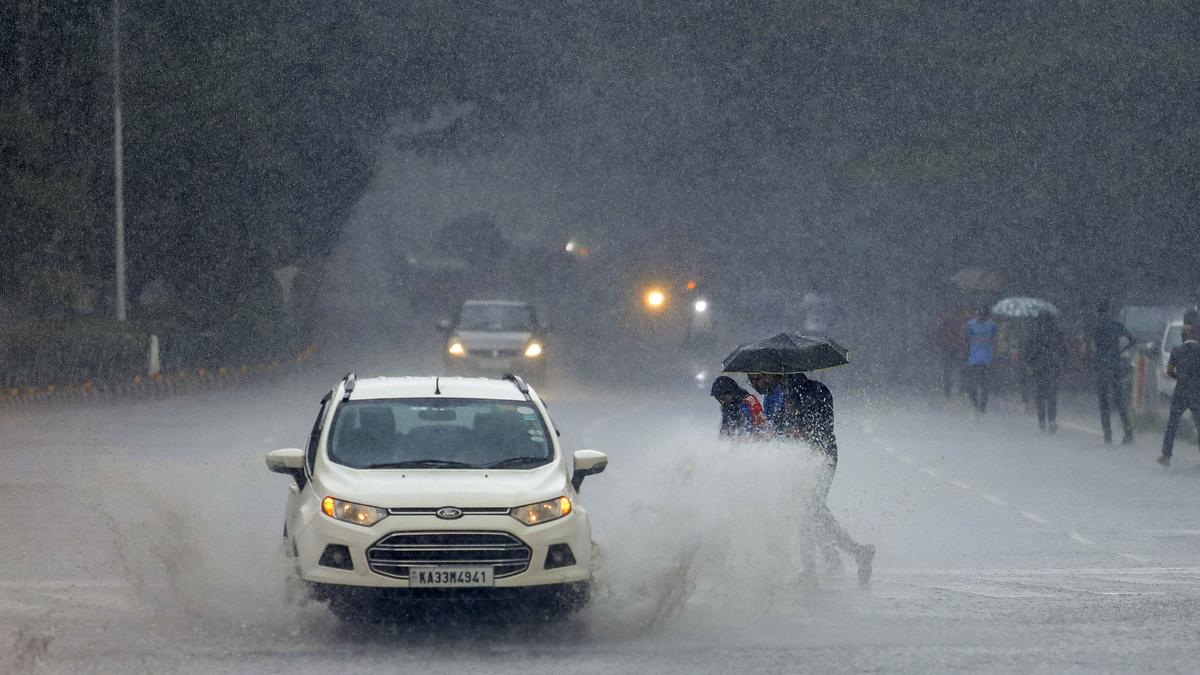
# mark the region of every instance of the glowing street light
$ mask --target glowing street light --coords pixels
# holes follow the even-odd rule
[[[666,297],[663,291],[657,289],[653,289],[648,291],[645,297],[645,302],[648,308],[655,310],[661,309],[665,305]]]

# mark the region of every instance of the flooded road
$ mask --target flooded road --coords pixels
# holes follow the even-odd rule
[[[879,547],[870,589],[858,589],[850,560],[809,584],[799,575],[792,506],[805,469],[792,450],[764,444],[724,446],[714,441],[717,410],[702,391],[682,388],[672,396],[593,388],[562,380],[544,390],[568,451],[592,446],[610,453],[610,469],[586,482],[583,497],[605,556],[594,606],[562,625],[496,623],[484,617],[442,615],[411,625],[345,626],[320,605],[288,598],[279,546],[286,478],[266,471],[263,451],[303,444],[318,400],[332,378],[310,373],[248,389],[164,400],[0,410],[0,551],[0,672],[453,672],[484,668],[491,672],[718,672],[1187,670],[1193,666],[1190,636],[1200,627],[1200,531],[1193,520],[1200,503],[1200,464],[1192,448],[1180,447],[1175,465],[1166,472],[1153,462],[1157,440],[1146,436],[1133,447],[1103,446],[1090,417],[1066,413],[1058,436],[1040,435],[1030,419],[1000,405],[993,417],[973,422],[963,405],[910,397],[899,403],[836,389],[841,460],[830,501],[833,511],[854,536]]]

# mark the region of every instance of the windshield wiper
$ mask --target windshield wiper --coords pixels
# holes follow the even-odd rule
[[[414,468],[481,468],[475,465],[452,460],[430,459],[420,459],[416,460],[372,464],[361,468],[370,469],[391,469]]]
[[[484,465],[484,468],[515,468],[521,466],[535,466],[547,463],[550,459],[546,457],[527,457],[512,457]]]

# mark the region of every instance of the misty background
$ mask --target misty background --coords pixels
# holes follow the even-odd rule
[[[44,3],[21,1],[0,7],[0,54],[0,316],[14,345],[45,338],[47,322],[104,344],[152,332],[165,335],[165,354],[179,363],[288,354],[314,341],[326,352],[366,343],[421,344],[461,297],[498,291],[535,299],[560,330],[590,337],[587,353],[647,343],[634,312],[640,285],[697,279],[727,322],[777,331],[760,296],[820,292],[839,308],[834,334],[871,369],[921,368],[935,313],[969,300],[951,296],[946,279],[964,266],[998,272],[1006,293],[1045,296],[1071,316],[1088,316],[1097,299],[1178,298],[1200,284],[1195,262],[1200,120],[1200,10],[1185,2],[1004,3],[725,2],[651,3],[404,2],[121,3],[130,323],[113,326],[112,17],[109,2]],[[733,346],[733,331],[704,358],[718,359]],[[563,250],[569,240],[589,247],[587,258]]]

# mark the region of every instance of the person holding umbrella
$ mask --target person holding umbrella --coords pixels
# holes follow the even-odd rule
[[[833,396],[825,384],[805,377],[804,372],[847,364],[846,350],[831,339],[783,334],[765,340],[741,346],[723,361],[725,372],[747,372],[752,386],[762,395],[770,432],[778,438],[805,442],[824,459],[815,494],[811,496],[813,523],[821,540],[818,544],[830,561],[837,560],[836,548],[855,556],[860,583],[864,585],[870,581],[875,546],[856,542],[837,521],[827,505],[827,498],[836,470],[838,456],[834,424]],[[804,564],[811,571],[815,566],[806,548]]]
[[[1035,319],[1024,349],[1024,360],[1034,381],[1035,403],[1039,427],[1042,431],[1057,432],[1056,414],[1058,386],[1065,363],[1067,354],[1066,339],[1053,315],[1047,314]]]

